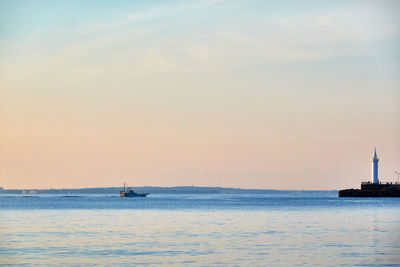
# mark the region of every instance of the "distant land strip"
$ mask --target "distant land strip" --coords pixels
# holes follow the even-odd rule
[[[181,186],[171,187],[159,187],[146,186],[142,187],[134,187],[134,190],[139,193],[160,194],[269,194],[289,192],[293,193],[294,192],[302,193],[307,192],[317,193],[337,192],[337,190],[286,190],[264,189],[248,189],[234,188],[212,187]],[[73,189],[4,189],[0,187],[0,194],[118,194],[124,188],[118,187],[87,188]]]

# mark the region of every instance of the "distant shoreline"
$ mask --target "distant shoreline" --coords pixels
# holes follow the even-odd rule
[[[174,187],[162,187],[144,186],[142,187],[134,187],[135,191],[140,193],[159,194],[266,194],[266,193],[270,194],[288,192],[337,192],[337,190],[288,190],[266,189],[247,189],[235,188],[213,187],[178,186]],[[0,189],[0,194],[118,194],[122,187],[103,187],[101,188],[89,188],[67,189]]]

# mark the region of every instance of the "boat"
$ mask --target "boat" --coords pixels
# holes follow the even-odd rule
[[[120,196],[123,197],[145,197],[150,194],[148,193],[138,193],[128,187],[125,186],[125,182],[124,185],[124,190],[122,191],[120,191]]]

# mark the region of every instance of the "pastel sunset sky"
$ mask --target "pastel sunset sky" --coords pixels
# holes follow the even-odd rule
[[[359,186],[360,182],[370,179],[372,154],[375,146],[380,160],[380,178],[385,181],[396,181],[395,171],[400,172],[400,1],[253,1],[249,0],[157,1],[40,1],[2,0],[0,4],[0,186],[7,188],[66,188],[120,186],[125,181],[134,186],[177,186],[182,185],[285,189],[339,189]]]

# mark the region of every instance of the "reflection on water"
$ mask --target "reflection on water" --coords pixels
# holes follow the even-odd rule
[[[147,203],[149,208],[140,207],[120,209],[111,207],[101,203],[94,204],[95,209],[88,208],[83,202],[93,203],[107,201],[107,197],[97,198],[52,198],[53,202],[60,201],[49,208],[7,208],[3,200],[0,212],[0,264],[31,265],[138,265],[164,264],[173,265],[241,266],[292,265],[370,265],[393,264],[400,262],[399,232],[400,228],[400,199],[385,200],[384,205],[378,200],[368,199],[347,203],[339,199],[319,198],[320,205],[305,203],[304,199],[287,199],[283,197],[276,197],[270,200],[272,204],[268,205],[268,199],[257,196],[246,196],[249,203],[233,207],[231,201],[235,202],[232,196],[226,197],[225,207],[220,203],[207,209],[201,203],[199,208],[195,208],[202,196],[190,196],[183,200],[175,197],[175,204],[168,208],[148,205],[155,199],[137,203]],[[220,195],[206,197],[211,203],[220,201]],[[19,198],[20,207],[25,207],[21,202],[33,200]],[[251,209],[251,203],[259,208]],[[130,205],[137,200],[131,199]],[[116,199],[117,203],[125,200]],[[280,209],[276,202],[281,202]],[[53,207],[59,205],[59,210]]]

